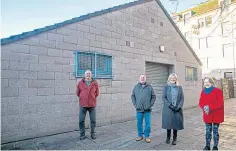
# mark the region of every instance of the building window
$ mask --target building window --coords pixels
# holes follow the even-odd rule
[[[199,21],[198,22],[199,28],[203,28],[204,26],[204,19],[202,18],[197,20]]]
[[[209,48],[213,48],[215,42],[213,37],[207,37],[206,40],[206,47]]]
[[[185,78],[186,81],[197,81],[198,79],[197,68],[193,67],[188,67],[187,65],[186,69]]]
[[[231,25],[229,21],[225,21],[227,22],[223,22],[221,25],[222,31],[222,35],[226,35],[230,33],[232,29],[231,30]]]
[[[199,41],[199,49],[207,48],[206,47],[206,38],[200,38]]]
[[[233,79],[233,72],[224,72],[224,78],[229,79]]]
[[[186,26],[189,22],[189,18],[192,16],[190,15],[192,14],[188,13],[184,15],[184,23]]]
[[[233,54],[233,49],[231,44],[223,44],[222,46],[223,58],[233,58],[234,52]]]
[[[86,70],[91,70],[94,78],[112,78],[112,56],[101,54],[90,52],[83,52],[77,51],[73,54],[75,54],[75,77],[79,78],[84,77],[84,74]]]
[[[212,24],[212,16],[207,16],[205,19],[206,24],[205,22],[207,28],[208,27]]]

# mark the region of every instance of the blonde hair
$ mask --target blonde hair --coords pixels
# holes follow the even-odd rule
[[[173,73],[169,75],[167,82],[168,85],[170,85],[170,79],[175,78],[176,78],[176,86],[180,86],[178,79],[177,74]]]
[[[204,82],[207,78],[209,80],[209,84],[210,82],[215,88],[216,86],[215,82],[212,78],[208,77],[205,77],[203,81]]]

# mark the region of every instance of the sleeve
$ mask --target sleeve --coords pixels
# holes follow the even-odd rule
[[[223,93],[221,90],[218,90],[216,94],[217,95],[216,98],[216,102],[211,102],[213,103],[209,104],[210,112],[212,110],[216,110],[223,107],[224,106],[224,102]]]
[[[182,86],[180,89],[181,89],[180,94],[181,92],[181,98],[180,102],[178,106],[178,108],[183,108],[184,100],[184,94]]]
[[[77,84],[76,93],[79,98],[80,93],[79,84],[79,83]]]
[[[167,95],[167,91],[166,93],[167,86],[165,86],[162,93],[162,99],[165,105],[166,103],[168,106],[172,103],[169,101],[168,102]]]
[[[204,108],[205,104],[203,100],[203,90],[200,95],[199,102],[199,106],[202,110]]]
[[[151,98],[151,106],[153,106],[156,100],[156,96],[153,88],[151,85],[151,92],[152,90],[151,95],[152,95]]]
[[[97,82],[96,84],[96,90],[95,94],[96,92],[96,97],[98,97],[100,93],[99,88],[99,86]]]
[[[133,105],[136,106],[136,102],[135,93],[135,88],[134,86],[131,97]]]

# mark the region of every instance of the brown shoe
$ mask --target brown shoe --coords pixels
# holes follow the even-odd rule
[[[149,138],[147,138],[145,139],[147,143],[150,143],[151,141],[151,139]]]
[[[137,136],[136,141],[140,141],[143,140],[143,137],[138,137]]]

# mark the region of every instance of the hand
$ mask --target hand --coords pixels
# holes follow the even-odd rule
[[[181,108],[177,107],[175,110],[175,112],[178,112],[182,110]]]
[[[204,107],[204,112],[207,114],[209,114],[210,110],[209,106],[207,105],[205,106]]]
[[[169,108],[173,111],[175,111],[176,107],[171,104],[170,106],[169,104]]]

